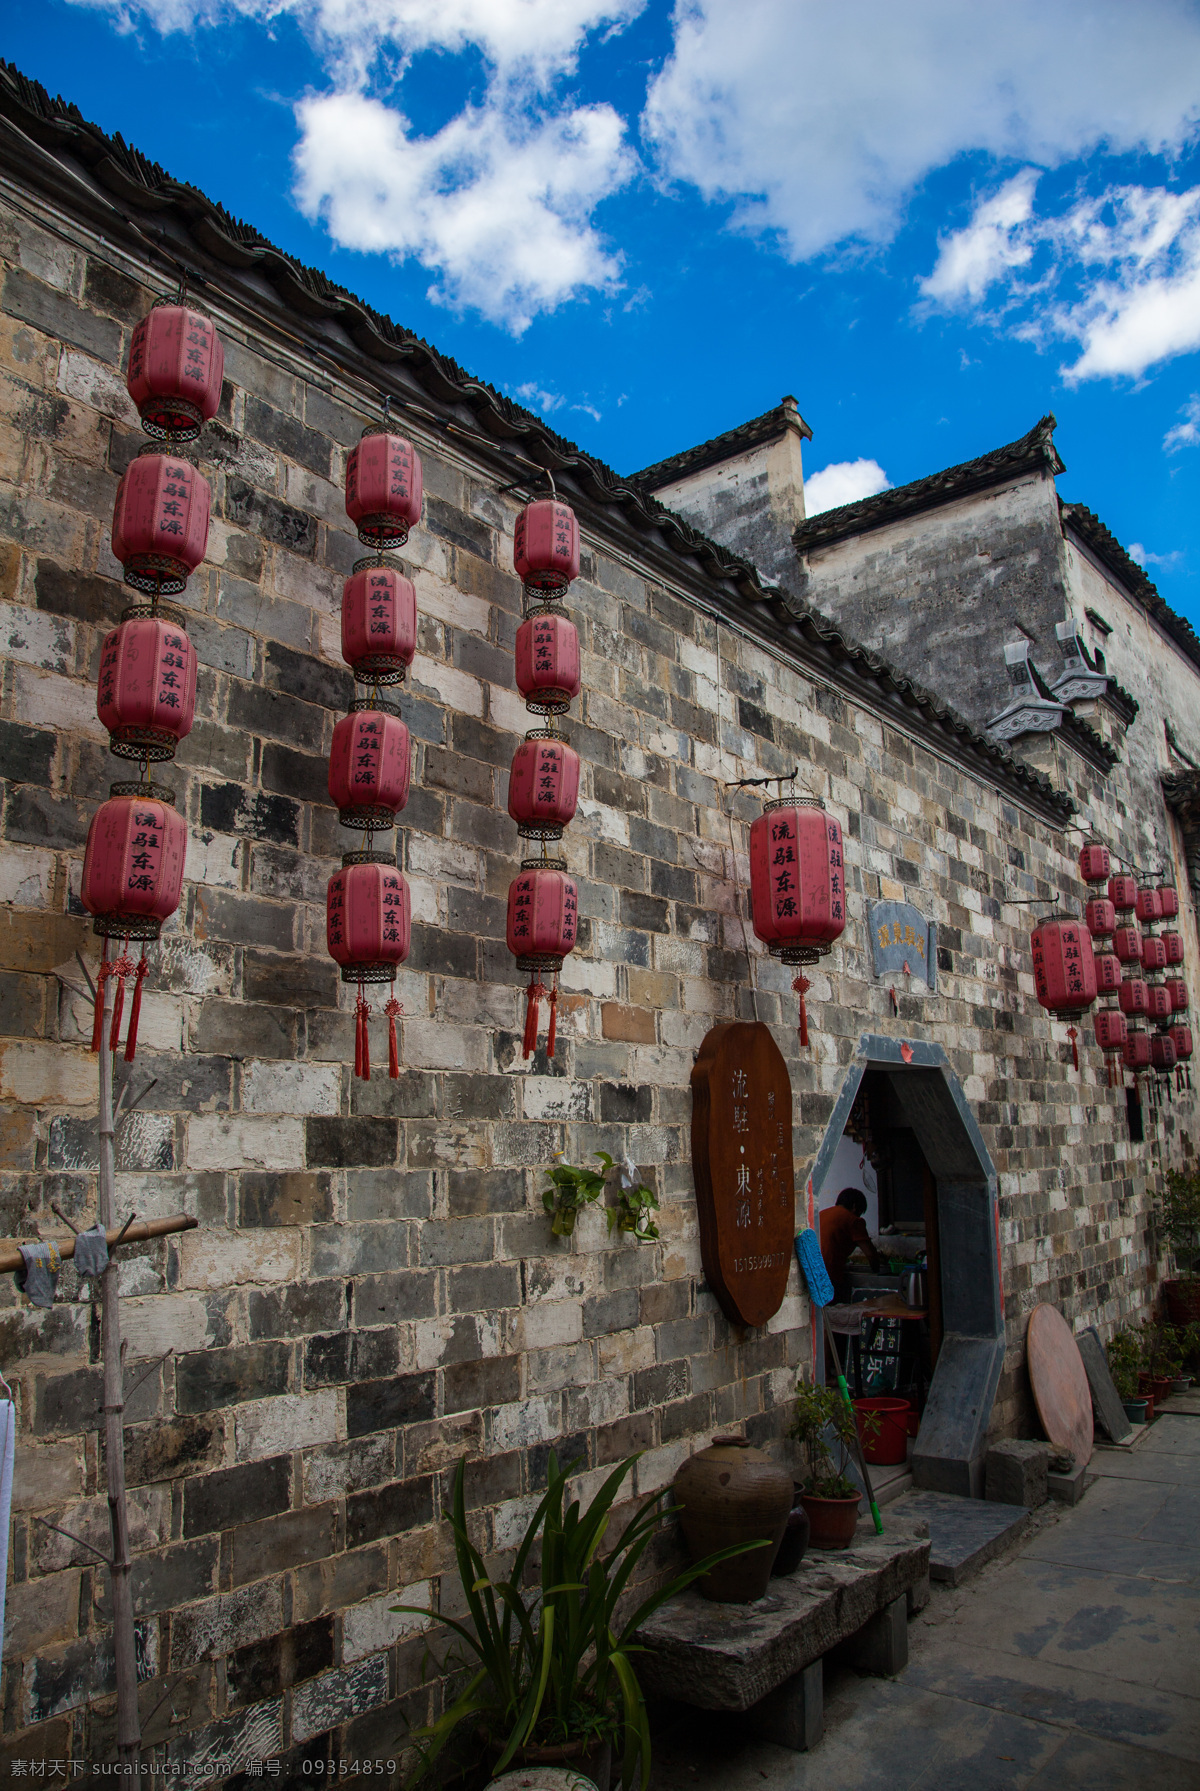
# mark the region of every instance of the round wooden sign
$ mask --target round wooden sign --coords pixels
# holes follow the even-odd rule
[[[791,1083],[784,1058],[766,1024],[734,1022],[715,1027],[706,1035],[693,1070],[692,1151],[703,1265],[706,1277],[727,1317],[743,1326],[761,1327],[781,1308],[791,1266],[795,1221]]]
[[[1072,1331],[1060,1312],[1053,1306],[1042,1302],[1031,1312],[1027,1332],[1027,1359],[1034,1400],[1047,1438],[1057,1448],[1070,1451],[1078,1465],[1086,1465],[1092,1457],[1094,1440],[1092,1402],[1086,1371]]]

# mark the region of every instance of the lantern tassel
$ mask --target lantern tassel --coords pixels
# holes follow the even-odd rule
[[[1073,1026],[1068,1027],[1068,1037],[1071,1042],[1072,1057],[1074,1070],[1078,1072],[1079,1068],[1079,1057],[1077,1043],[1078,1034],[1077,1029]]]
[[[548,993],[536,975],[529,985],[527,991],[527,1007],[523,1043],[523,1054],[526,1059],[536,1051],[539,1020],[539,1000]]]
[[[397,1019],[403,1012],[403,1005],[395,998],[393,985],[393,992],[384,1009],[389,1021],[389,1079],[399,1080],[399,1057],[397,1031]]]
[[[92,1038],[90,1048],[92,1052],[99,1053],[102,1044],[104,983],[109,973],[109,961],[107,957],[107,939],[103,937],[101,959],[97,979],[94,1007],[94,1017]]]
[[[124,1006],[125,980],[136,968],[123,946],[121,956],[111,965],[111,973],[117,980],[109,1042],[109,1049],[115,1053],[119,1047],[120,1029]]]
[[[552,1059],[555,1053],[558,993],[558,983],[556,977],[549,995],[549,1021],[547,1041],[547,1056]]]
[[[802,1049],[808,1048],[809,1044],[808,1021],[805,996],[811,985],[808,979],[801,975],[794,979],[793,988],[799,997],[799,1041]]]
[[[126,1062],[133,1062],[136,1050],[144,982],[148,971],[148,961],[143,950],[137,969],[131,1005],[128,1029],[124,1056]]]
[[[370,1081],[370,1063],[368,1018],[371,1010],[364,996],[361,983],[360,990],[356,1005],[356,1061],[355,1072],[359,1079]]]

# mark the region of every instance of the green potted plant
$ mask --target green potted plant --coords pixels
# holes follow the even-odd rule
[[[1126,1413],[1132,1423],[1146,1423],[1148,1415],[1148,1398],[1139,1392],[1139,1370],[1142,1360],[1142,1344],[1139,1332],[1128,1329],[1115,1333],[1107,1348],[1107,1358],[1113,1381]]]
[[[1172,1253],[1176,1276],[1163,1282],[1164,1299],[1169,1320],[1180,1328],[1200,1320],[1200,1168],[1187,1171],[1171,1170],[1167,1176],[1167,1188],[1162,1205],[1162,1229]]]
[[[846,1474],[855,1440],[855,1416],[835,1388],[801,1380],[798,1384],[790,1436],[801,1444],[806,1466],[800,1498],[810,1522],[810,1542],[813,1547],[831,1549],[849,1546],[857,1526],[861,1490]]]
[[[627,1155],[618,1167],[614,1190],[617,1201],[607,1209],[608,1229],[631,1235],[639,1243],[656,1241],[660,1235],[658,1225],[651,1215],[657,1210],[658,1202],[652,1190],[640,1182],[635,1167]],[[603,1152],[596,1152],[610,1170],[613,1161]]]
[[[606,1791],[613,1746],[621,1749],[621,1784],[629,1791],[649,1791],[650,1739],[646,1710],[635,1670],[636,1631],[659,1606],[719,1563],[760,1543],[740,1543],[716,1552],[679,1573],[622,1616],[638,1565],[655,1531],[677,1508],[665,1506],[666,1492],[646,1500],[625,1525],[611,1549],[603,1549],[614,1502],[639,1456],[633,1454],[610,1473],[585,1511],[568,1495],[568,1478],[578,1463],[560,1467],[553,1452],[549,1456],[547,1488],[533,1513],[505,1579],[494,1579],[469,1534],[464,1488],[465,1460],[459,1462],[449,1512],[464,1611],[463,1620],[418,1607],[396,1606],[446,1625],[456,1639],[439,1670],[466,1670],[466,1683],[440,1718],[409,1735],[419,1758],[410,1786],[424,1784],[450,1741],[481,1741],[493,1777],[516,1765],[574,1766]]]

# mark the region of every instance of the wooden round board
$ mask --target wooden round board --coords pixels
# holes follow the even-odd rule
[[[1092,1457],[1094,1439],[1092,1406],[1089,1384],[1081,1356],[1069,1325],[1056,1308],[1043,1302],[1034,1308],[1029,1320],[1027,1335],[1027,1359],[1034,1400],[1047,1438],[1057,1448],[1070,1451],[1078,1465],[1086,1465]]]

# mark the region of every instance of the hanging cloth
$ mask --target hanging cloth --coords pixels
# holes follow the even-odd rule
[[[25,1293],[33,1305],[40,1308],[50,1308],[53,1304],[58,1276],[63,1261],[55,1243],[46,1241],[18,1245],[25,1265],[13,1273],[17,1287]]]

